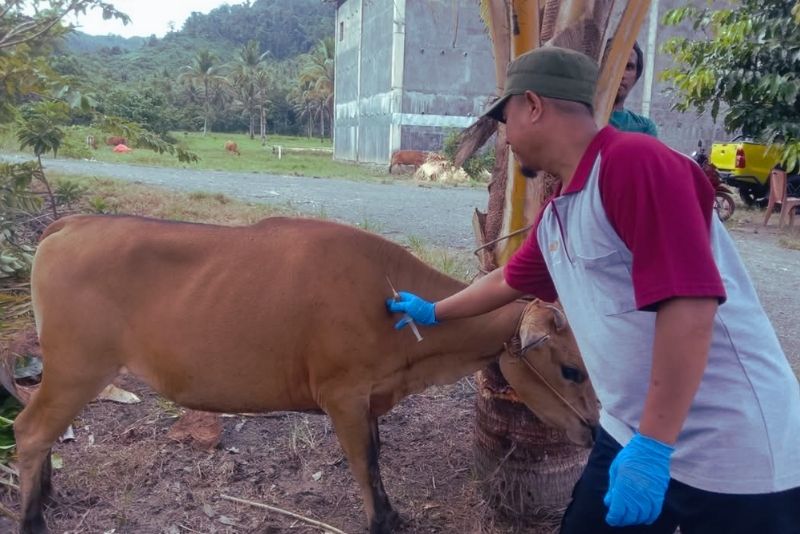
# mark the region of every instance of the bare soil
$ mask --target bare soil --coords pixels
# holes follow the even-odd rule
[[[123,377],[118,384],[138,394],[144,402],[132,406],[93,401],[74,422],[76,441],[55,444],[54,452],[64,465],[53,473],[56,501],[45,513],[54,533],[294,533],[321,532],[301,521],[258,508],[225,500],[223,494],[272,505],[324,522],[349,533],[366,532],[361,497],[326,416],[286,413],[256,416],[224,416],[221,444],[208,451],[168,439],[167,432],[182,411],[131,377]],[[472,468],[475,385],[470,377],[452,385],[407,398],[381,421],[381,468],[386,490],[405,522],[402,532],[417,533],[453,532],[498,534],[523,530],[494,516],[482,496]],[[783,233],[762,229],[745,215],[731,229],[793,366],[800,368],[799,328],[800,252],[776,245]],[[0,484],[0,504],[17,511],[18,491]],[[0,515],[0,532],[12,532],[15,524]]]
[[[240,533],[321,532],[301,522],[269,511],[224,500],[222,494],[268,504],[324,522],[349,533],[366,532],[362,502],[327,416],[290,413],[223,417],[222,443],[210,451],[167,439],[167,431],[181,411],[132,377],[124,377],[116,383],[142,397],[142,404],[124,405],[97,401],[87,406],[74,424],[76,440],[55,445],[54,453],[63,460],[63,468],[54,471],[53,482],[59,497],[45,513],[53,532],[178,533]],[[386,490],[405,522],[401,532],[511,532],[515,528],[497,524],[483,501],[471,468],[472,427],[474,420],[475,390],[471,377],[457,383],[408,398],[381,420],[381,468]],[[0,490],[0,503],[17,510],[17,491],[6,487]],[[0,532],[10,532],[14,524],[0,518]]]

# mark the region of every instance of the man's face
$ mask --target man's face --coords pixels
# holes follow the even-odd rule
[[[534,161],[534,157],[529,149],[532,145],[532,136],[536,134],[532,124],[531,107],[525,95],[515,95],[510,98],[504,107],[503,114],[506,126],[506,141],[520,166],[522,174],[527,177],[535,177],[538,170]]]
[[[633,49],[629,56],[615,100],[617,104],[624,102],[630,92],[637,81],[636,77],[637,55]]]

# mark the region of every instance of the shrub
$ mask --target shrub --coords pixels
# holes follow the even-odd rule
[[[479,181],[485,181],[485,172],[491,173],[495,162],[495,152],[493,144],[487,142],[487,145],[465,161],[462,167],[467,174],[474,180]],[[461,132],[460,130],[452,130],[446,137],[444,142],[443,153],[447,160],[454,165],[455,157],[458,146],[458,138]]]

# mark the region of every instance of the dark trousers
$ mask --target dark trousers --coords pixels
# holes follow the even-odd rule
[[[800,487],[777,493],[746,495],[712,493],[694,488],[674,480],[670,481],[661,515],[651,526],[611,527],[605,521],[607,509],[602,500],[608,488],[608,476],[609,466],[622,447],[601,428],[585,469],[574,489],[571,502],[562,521],[560,534],[601,534],[608,533],[631,534],[673,534],[678,526],[683,534],[800,534]]]

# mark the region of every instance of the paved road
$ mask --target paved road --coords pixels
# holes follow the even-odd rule
[[[250,173],[238,173],[146,167],[75,160],[50,160],[45,161],[47,168],[60,173],[90,175],[134,181],[184,191],[220,192],[238,199],[289,206],[306,213],[317,214],[368,226],[370,230],[392,237],[415,236],[440,246],[471,249],[474,242],[471,225],[472,212],[476,208],[485,209],[489,194],[484,189],[460,187],[452,188],[433,187],[425,188],[405,183],[378,183]],[[800,252],[778,246],[775,235],[755,234],[752,226],[744,230],[736,229],[732,233],[757,289],[762,302],[777,330],[782,343],[794,366],[800,373],[800,300],[796,297],[800,292]],[[0,154],[0,159],[21,159],[18,155]]]
[[[472,249],[474,242],[471,223],[474,208],[486,209],[488,194],[484,188],[454,187],[425,187],[399,182],[391,183],[359,182],[336,179],[282,176],[266,174],[205,171],[113,164],[83,160],[49,159],[45,163],[46,169],[66,174],[79,174],[128,180],[183,191],[197,191],[218,192],[242,200],[289,206],[304,213],[329,217],[365,226],[371,230],[388,236],[401,235],[418,237],[436,245]],[[0,159],[19,161],[30,158],[17,155],[0,154]]]

